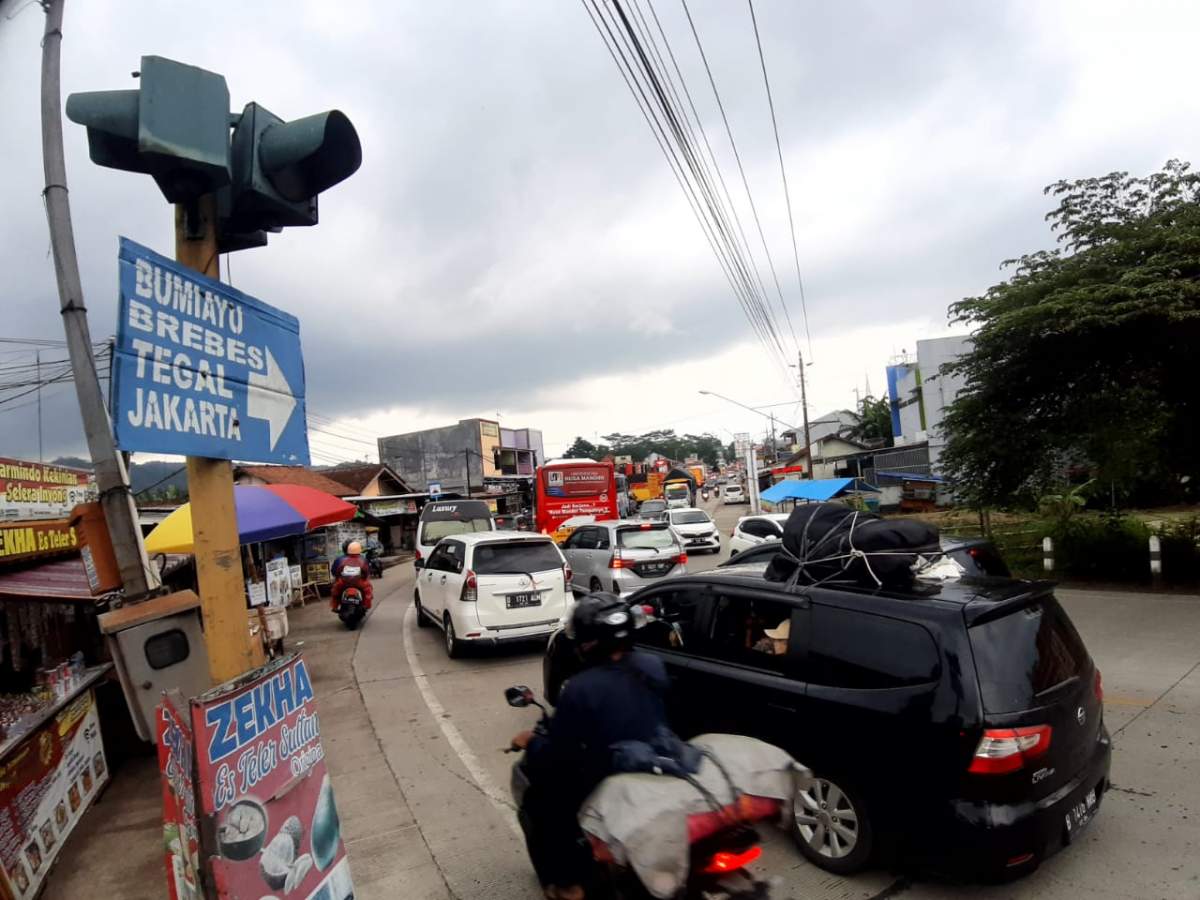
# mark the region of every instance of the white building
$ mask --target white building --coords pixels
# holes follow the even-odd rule
[[[940,456],[946,442],[943,426],[946,411],[965,386],[965,378],[959,374],[943,373],[942,368],[971,351],[974,342],[969,335],[917,341],[915,359],[911,356],[898,360],[887,368],[888,390],[892,413],[892,423],[895,446],[900,447],[928,441],[930,466],[933,474],[940,474]]]

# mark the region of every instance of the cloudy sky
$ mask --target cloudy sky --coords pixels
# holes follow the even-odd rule
[[[199,23],[185,5],[163,2],[69,3],[66,8],[63,91],[128,88],[142,53],[167,56],[225,74],[235,110],[252,99],[288,119],[335,107],[349,114],[361,135],[364,165],[356,175],[321,198],[321,225],[273,236],[269,247],[222,259],[223,278],[301,318],[311,410],[323,425],[311,439],[316,462],[370,455],[374,437],[480,415],[544,429],[548,451],[559,452],[576,436],[666,428],[719,434],[762,428],[766,421],[698,391],[708,388],[751,405],[772,404],[783,421],[799,422],[796,387],[756,340],[656,144],[582,5],[574,0],[417,3],[212,2]],[[951,333],[946,305],[997,281],[999,260],[1050,245],[1042,185],[1122,169],[1144,173],[1200,147],[1199,5],[1192,3],[805,2],[756,0],[795,214],[811,337],[810,408],[813,415],[854,404],[855,388],[882,392],[887,359],[921,338]],[[42,15],[36,4],[0,0],[0,338],[62,338],[41,198],[38,84]],[[732,126],[799,341],[807,349],[775,146],[747,6],[739,0],[690,0],[689,4]],[[82,128],[67,123],[66,150],[75,230],[92,331],[98,340],[115,332],[117,235],[172,252],[171,214],[151,179],[92,166]],[[711,91],[678,0],[653,0],[747,229],[752,221]],[[43,393],[43,440],[47,457],[83,449],[72,388],[55,384]],[[0,455],[37,457],[36,405],[28,397],[0,404]],[[0,343],[0,367],[31,361],[30,352]]]

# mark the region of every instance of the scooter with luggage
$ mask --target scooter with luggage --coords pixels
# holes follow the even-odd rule
[[[685,746],[700,760],[695,772],[680,771],[665,758],[639,759],[640,748],[613,748],[627,757],[621,774],[610,775],[589,795],[579,813],[579,822],[591,848],[595,876],[585,896],[613,900],[761,900],[769,897],[769,883],[756,877],[746,868],[762,855],[761,839],[755,827],[763,822],[788,822],[795,789],[811,780],[811,774],[780,749],[752,738],[717,734],[700,736]],[[529,836],[531,823],[525,802],[531,784],[524,754],[512,767],[511,789],[521,827]],[[504,691],[508,705],[519,708],[534,706],[542,711],[534,734],[545,734],[550,721],[548,712],[526,685],[516,685]],[[521,752],[514,746],[504,752]]]

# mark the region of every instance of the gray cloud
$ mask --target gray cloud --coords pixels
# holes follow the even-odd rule
[[[378,3],[361,6],[279,2],[209,5],[203,29],[182,29],[175,6],[146,2],[114,14],[106,5],[70,4],[64,38],[64,89],[127,88],[141,53],[160,53],[225,73],[236,108],[252,97],[286,118],[339,106],[357,122],[365,147],[362,170],[322,199],[322,224],[273,237],[270,248],[233,255],[232,282],[301,317],[312,409],[324,414],[361,413],[396,406],[474,410],[579,378],[704,357],[748,336],[747,326],[636,109],[582,8],[574,2]],[[1029,7],[991,4],[760,3],[756,4],[794,191],[814,334],[858,323],[940,313],[947,304],[996,280],[999,259],[1048,244],[1038,187],[1053,178],[1118,165],[1149,168],[1161,162],[1166,142],[1151,135],[1119,146],[1065,147],[1056,155],[1043,153],[1078,85],[1053,33],[1039,32]],[[61,333],[40,199],[37,79],[41,17],[35,7],[0,25],[0,120],[16,124],[0,147],[0,272],[7,334],[58,337]],[[66,126],[75,229],[94,337],[114,331],[118,234],[171,251],[170,213],[149,178],[98,169],[88,161],[82,129]],[[691,4],[746,163],[798,328],[784,210],[752,33],[744,5],[713,1]],[[737,182],[714,105],[678,3],[655,3],[732,186]],[[60,401],[53,440],[68,450],[80,446],[72,405]],[[27,444],[29,410],[0,409],[0,431]],[[845,235],[833,226],[853,206],[870,212]],[[870,191],[860,189],[879,170],[889,177]]]

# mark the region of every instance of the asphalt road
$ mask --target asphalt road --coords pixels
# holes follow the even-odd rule
[[[832,876],[805,862],[784,834],[770,835],[758,871],[776,879],[773,898],[951,898],[969,893],[980,898],[1200,898],[1200,597],[1061,590],[1059,594],[1103,672],[1106,691],[1106,717],[1114,738],[1113,788],[1084,839],[1019,881],[1002,887],[938,883],[886,871],[873,871],[851,878]],[[537,647],[481,652],[456,661],[447,659],[437,629],[418,629],[411,611],[412,571],[408,565],[387,574],[387,597],[365,626],[355,660],[356,674],[382,750],[449,891],[459,899],[539,897],[509,802],[507,784],[512,757],[501,752],[513,734],[533,724],[532,712],[508,708],[501,693],[506,686],[523,682],[541,691],[541,653]],[[733,523],[747,508],[711,505],[726,544]],[[727,546],[719,556],[691,557],[689,569],[709,569],[727,557]]]

